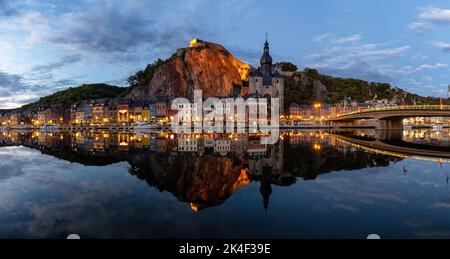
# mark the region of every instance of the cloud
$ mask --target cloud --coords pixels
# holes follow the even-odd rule
[[[443,23],[450,24],[450,9],[442,9],[438,7],[428,7],[423,9],[419,15],[419,18],[423,20],[438,23]]]
[[[22,77],[18,75],[10,74],[0,71],[0,86],[1,96],[4,97],[9,97],[13,95],[18,91],[22,91],[28,87],[23,83],[23,79]]]
[[[18,12],[13,8],[11,6],[11,1],[9,0],[0,0],[0,19],[3,16],[10,16],[15,14]]]
[[[422,78],[422,81],[429,84],[430,83],[432,83],[433,79],[433,78],[429,76],[426,76]]]
[[[32,99],[37,99],[37,92],[34,91],[39,90],[25,83],[23,77],[19,75],[11,74],[0,71],[0,109],[5,109],[16,108],[26,103]]]
[[[28,82],[22,75],[12,74],[0,71],[0,109],[7,109],[16,108],[29,103],[36,100],[40,97],[44,96],[54,91],[58,88],[57,81],[51,81],[44,85],[33,83]]]
[[[409,24],[408,27],[409,29],[414,31],[418,33],[421,33],[432,29],[433,27],[432,25],[426,22],[420,21],[418,22],[414,22]]]
[[[407,45],[396,47],[386,47],[380,44],[364,44],[356,42],[363,37],[352,37],[354,44],[346,45],[333,45],[337,42],[350,42],[349,37],[338,38],[334,37],[333,40],[326,40],[330,36],[320,35],[314,39],[323,42],[328,42],[322,50],[307,57],[306,67],[318,68],[321,72],[336,76],[358,78],[371,81],[393,82],[396,77],[396,72],[392,69],[380,63],[384,60],[390,58],[404,55],[411,47]]]
[[[346,47],[338,47],[328,48],[323,51],[319,53],[313,54],[308,57],[309,58],[316,61],[324,60],[328,60],[329,63],[338,63],[343,62],[348,63],[357,60],[379,60],[404,55],[411,47],[408,45],[392,48],[379,48],[377,45],[367,44],[365,45],[361,45]]]
[[[355,43],[361,40],[363,36],[356,34],[350,36],[342,37],[336,37],[335,35],[331,34],[321,34],[313,38],[313,42],[319,43],[336,44],[336,45],[343,44]]]
[[[450,200],[447,198],[441,198],[440,201],[436,202],[430,206],[433,208],[444,208],[449,209],[450,207]]]
[[[427,59],[428,57],[429,56],[419,53],[417,53],[412,56],[411,57],[412,60],[414,60]]]
[[[410,66],[406,66],[402,67],[399,71],[401,73],[412,73],[421,71],[425,70],[436,69],[448,68],[448,64],[444,63],[437,63],[435,64],[424,64],[414,68]]]
[[[313,38],[313,42],[314,42],[318,43],[323,42],[327,39],[329,39],[334,36],[330,34],[320,34],[322,35],[318,35]]]
[[[259,64],[259,60],[262,54],[262,50],[259,50],[242,48],[238,46],[233,46],[228,48],[226,48],[230,50],[230,52],[238,58],[250,64],[260,65]]]
[[[440,42],[432,42],[432,45],[442,50],[443,51],[450,51],[450,43]]]
[[[331,43],[336,44],[344,44],[357,42],[361,40],[362,38],[362,36],[360,35],[353,35],[346,37],[338,38],[332,41]]]
[[[438,63],[434,65],[423,65],[419,68],[426,69],[441,68],[447,68],[448,66],[448,64],[442,63]]]
[[[39,65],[32,68],[32,72],[41,74],[48,73],[52,72],[54,70],[62,67],[66,65],[75,63],[81,60],[81,55],[79,54],[74,54],[72,55],[64,56],[59,60],[55,62],[50,63],[43,65]]]
[[[355,78],[362,79],[370,81],[379,82],[392,82],[395,80],[394,76],[389,73],[387,73],[381,69],[371,65],[363,61],[355,61],[341,67],[333,67],[329,65],[318,66],[316,67],[320,72],[331,75],[345,77]]]
[[[0,155],[3,159],[0,160],[0,166],[2,169],[2,174],[0,174],[0,183],[1,183],[12,178],[24,176],[27,172],[24,162],[32,162],[32,156],[34,151],[27,149],[23,149],[21,153],[18,147],[2,147],[0,150]]]
[[[249,5],[233,1],[236,8],[230,9],[227,3],[214,4],[209,1],[180,1],[171,0],[165,1],[145,0],[143,1],[86,1],[78,8],[73,11],[45,18],[42,13],[29,13],[23,23],[29,33],[28,42],[33,43],[50,43],[68,47],[82,53],[86,52],[112,56],[120,59],[119,55],[125,56],[125,60],[131,61],[139,56],[132,55],[140,50],[150,52],[155,56],[172,53],[178,48],[187,46],[189,41],[193,38],[199,38],[208,39],[226,34],[226,30],[237,29],[231,25],[238,19],[244,17],[245,8],[241,7]]]
[[[413,31],[417,33],[422,33],[434,29],[432,24],[450,24],[450,9],[443,9],[436,7],[428,7],[424,8],[419,8],[420,12],[418,16],[418,21],[408,24],[408,28]]]

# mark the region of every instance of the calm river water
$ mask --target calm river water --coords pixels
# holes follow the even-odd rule
[[[145,134],[98,132],[45,133],[39,132],[0,132],[0,238],[64,238],[71,233],[77,233],[83,238],[364,238],[373,232],[384,238],[450,238],[450,132],[422,130],[398,132],[380,132],[362,130],[349,132],[318,132],[312,131],[284,132],[278,144],[270,146],[261,145],[258,136],[232,135],[199,135],[179,136],[164,132]]]

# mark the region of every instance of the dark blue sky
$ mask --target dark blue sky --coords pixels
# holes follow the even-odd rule
[[[17,107],[38,97],[52,92],[83,83],[103,82],[125,86],[127,77],[159,57],[166,58],[180,47],[186,47],[192,38],[198,38],[222,44],[240,59],[255,65],[261,54],[265,35],[268,31],[272,55],[276,61],[292,61],[302,68],[310,67],[331,75],[392,83],[398,86],[423,95],[445,96],[450,79],[449,59],[450,55],[450,3],[446,1],[405,0],[401,1],[377,0],[328,0],[306,1],[291,0],[279,1],[257,0],[182,0],[103,1],[99,0],[65,1],[24,1],[0,0],[0,104],[0,108]]]

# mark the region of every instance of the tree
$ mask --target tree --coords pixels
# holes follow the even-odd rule
[[[168,60],[164,60],[158,59],[152,64],[147,65],[147,67],[143,70],[136,72],[135,75],[130,76],[127,80],[128,83],[130,88],[134,88],[140,86],[144,86],[148,85],[151,81],[157,69],[157,68],[166,63],[167,63]]]
[[[289,72],[296,72],[298,69],[298,67],[294,64],[290,62],[283,62],[282,61],[281,66],[282,71]]]

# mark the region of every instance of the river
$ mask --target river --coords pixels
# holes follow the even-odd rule
[[[166,132],[151,134],[137,134],[122,132],[0,132],[0,238],[64,238],[74,232],[84,238],[364,238],[370,234],[377,234],[384,238],[450,238],[450,188],[449,184],[450,164],[450,131],[413,130],[400,132],[377,132],[373,130],[357,130],[344,132],[309,131],[283,132],[275,145],[261,145],[258,136],[236,135],[177,135]]]

